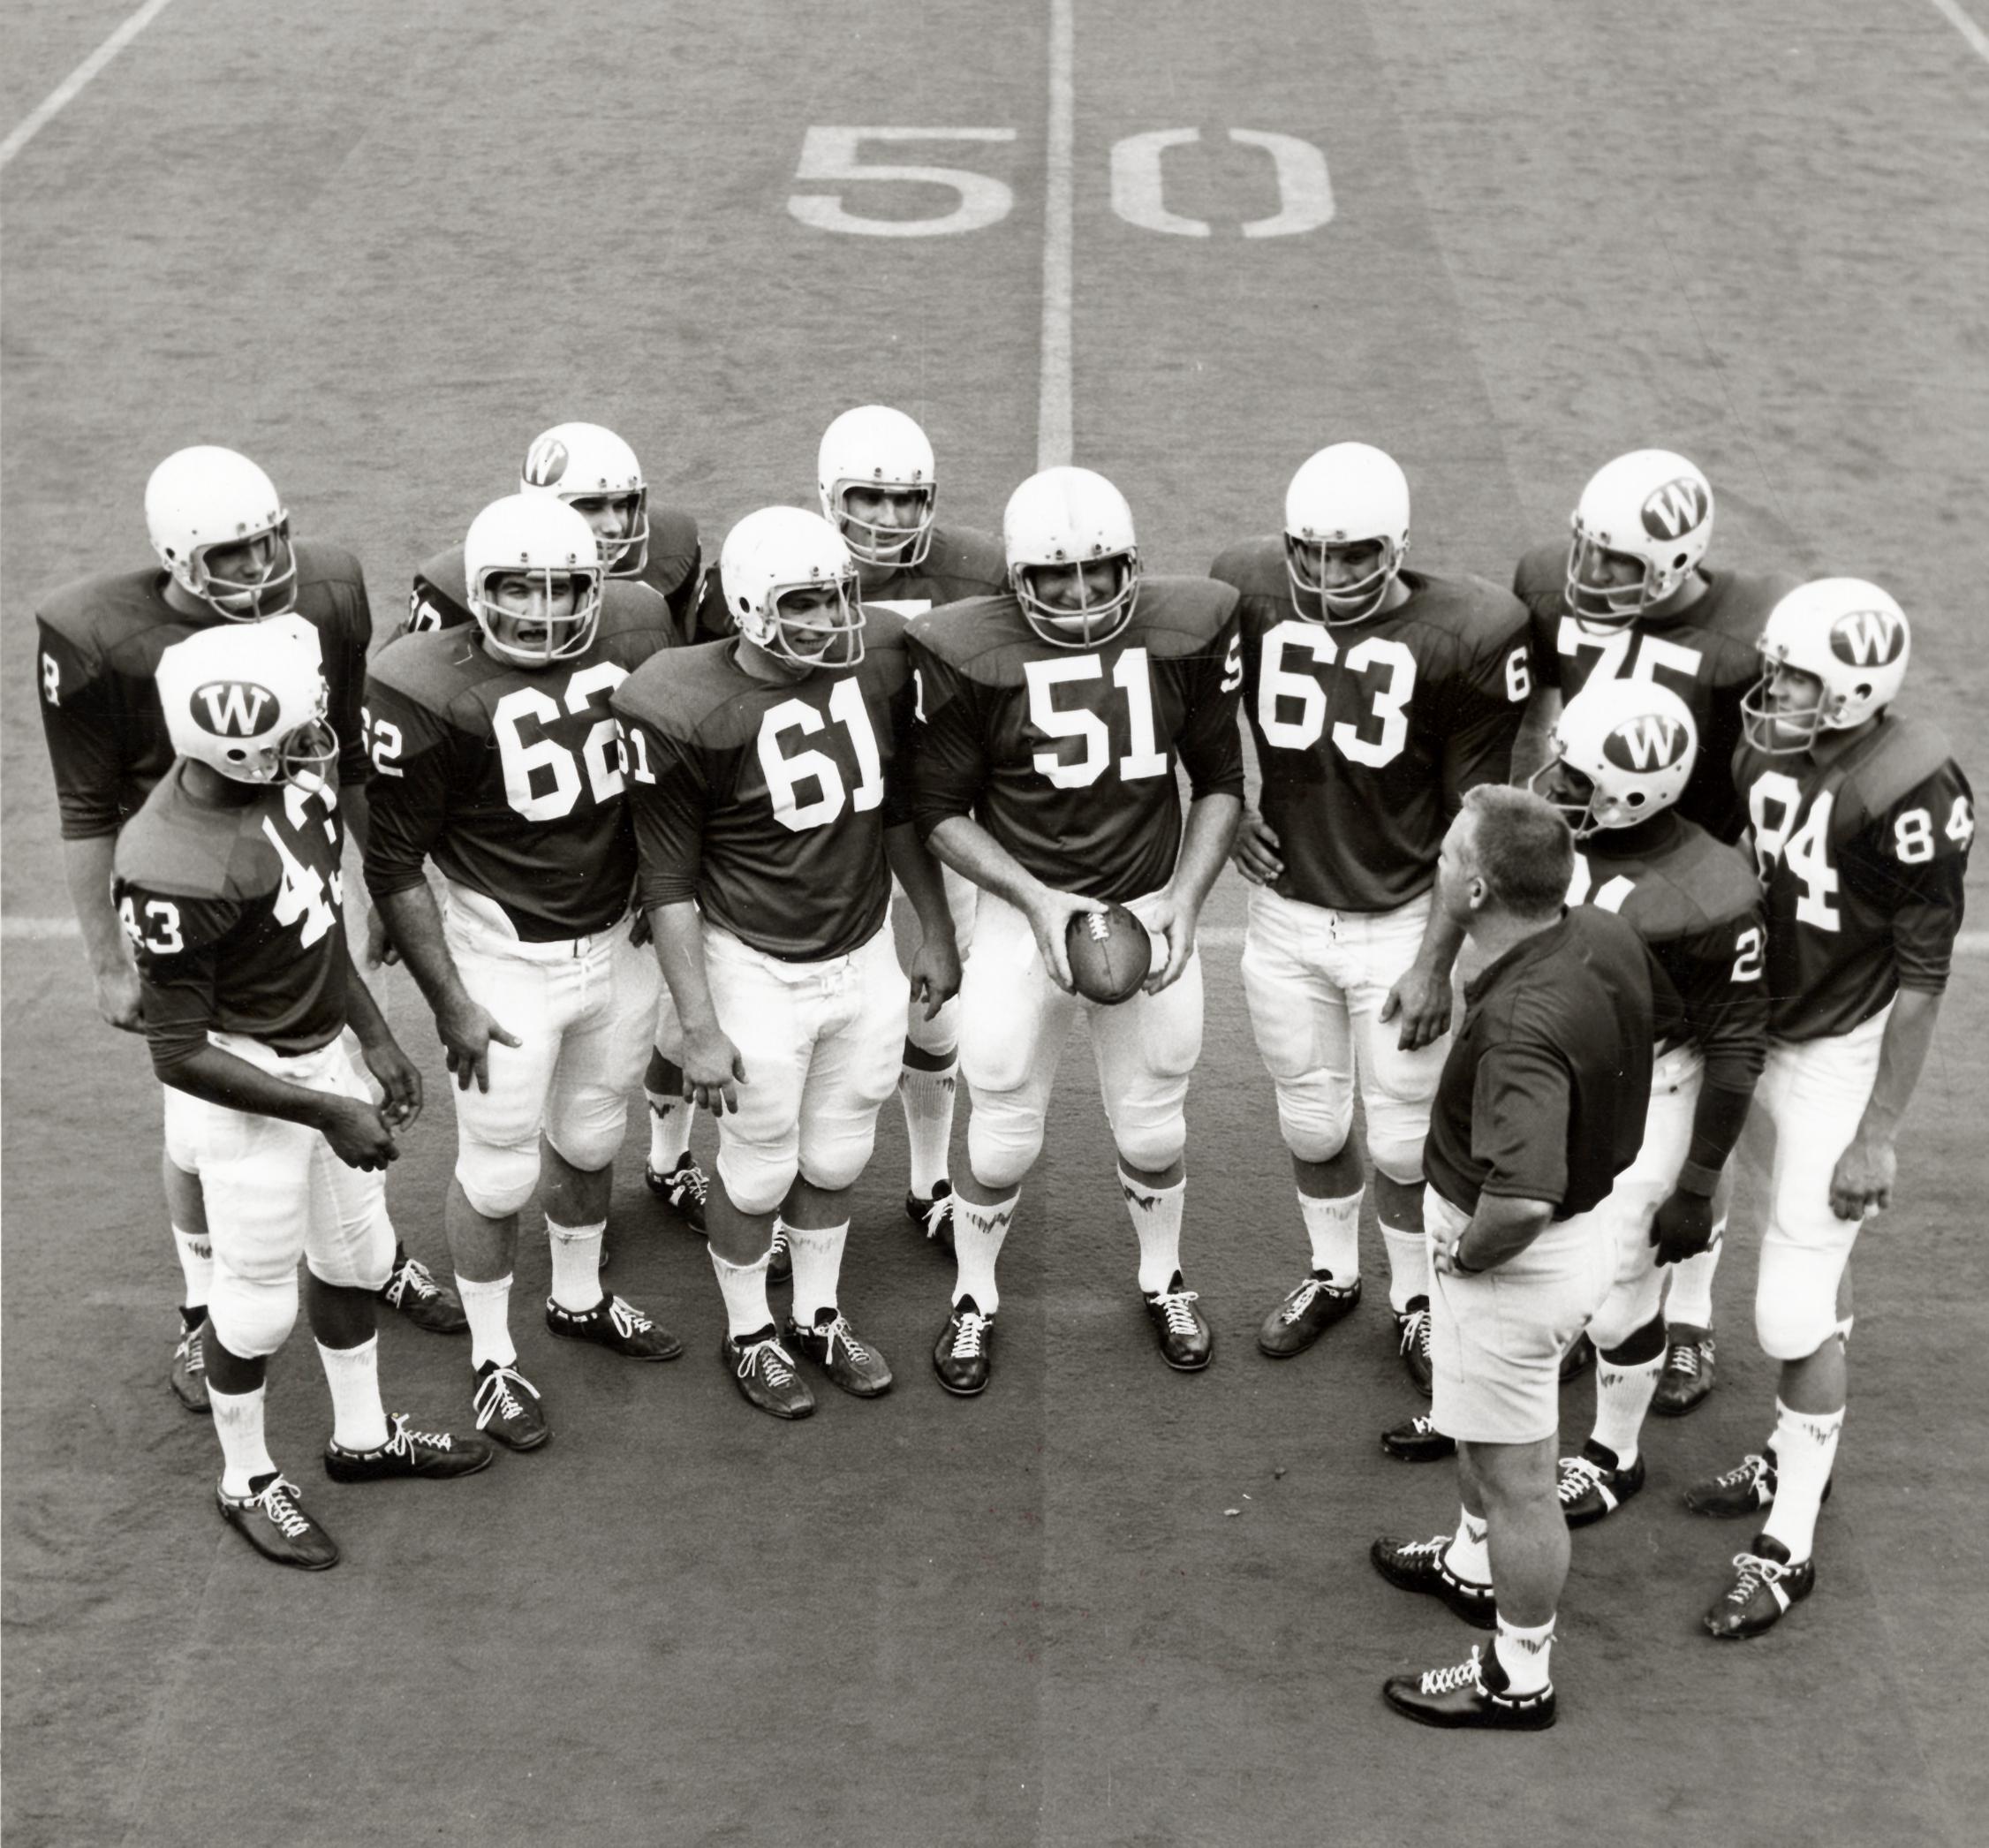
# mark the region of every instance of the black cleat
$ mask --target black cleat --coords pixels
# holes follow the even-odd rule
[[[1271,1358],[1289,1358],[1305,1351],[1318,1340],[1326,1329],[1351,1312],[1360,1300],[1361,1286],[1358,1277],[1344,1286],[1333,1283],[1329,1273],[1313,1270],[1274,1306],[1260,1327],[1257,1342],[1260,1352]]]
[[[1456,1441],[1435,1428],[1433,1415],[1425,1412],[1403,1424],[1382,1432],[1380,1444],[1386,1453],[1397,1460],[1417,1463],[1441,1460],[1456,1455]]]
[[[1206,1321],[1196,1306],[1199,1293],[1186,1290],[1181,1272],[1176,1270],[1163,1291],[1142,1298],[1165,1361],[1176,1371],[1199,1371],[1207,1367],[1213,1355],[1213,1336]]]
[[[941,1383],[949,1392],[964,1397],[977,1395],[987,1388],[991,1373],[994,1316],[981,1314],[972,1295],[958,1299],[934,1350],[934,1361]]]
[[[921,1229],[927,1240],[941,1245],[949,1253],[954,1250],[952,1192],[949,1183],[943,1180],[936,1184],[934,1194],[925,1198],[909,1191],[905,1197],[905,1213],[908,1220]]]
[[[1399,1352],[1405,1372],[1425,1398],[1431,1397],[1433,1369],[1431,1352],[1430,1312],[1426,1296],[1412,1297],[1406,1310],[1395,1314]]]
[[[1813,1559],[1791,1565],[1783,1545],[1765,1534],[1756,1537],[1752,1550],[1736,1555],[1733,1561],[1734,1579],[1725,1593],[1706,1610],[1703,1621],[1706,1631],[1717,1640],[1742,1640],[1758,1635],[1776,1625],[1793,1604],[1809,1596],[1816,1586]]]
[[[1482,1660],[1476,1646],[1464,1663],[1414,1676],[1391,1678],[1383,1686],[1384,1699],[1394,1710],[1419,1723],[1440,1728],[1544,1731],[1554,1725],[1557,1707],[1552,1685],[1523,1696],[1511,1693],[1494,1655]]]
[[[1615,1463],[1613,1454],[1591,1442],[1579,1455],[1560,1458],[1557,1488],[1558,1499],[1568,1526],[1575,1527],[1599,1522],[1641,1490],[1645,1481],[1645,1466],[1641,1455],[1627,1467]]]
[[[217,1500],[222,1519],[242,1533],[252,1546],[272,1562],[306,1571],[324,1571],[340,1563],[340,1549],[332,1536],[302,1507],[297,1486],[278,1473],[261,1480],[262,1486],[242,1497],[232,1496],[217,1488]]]
[[[1778,1481],[1776,1459],[1772,1447],[1760,1453],[1750,1453],[1734,1468],[1691,1486],[1684,1493],[1684,1503],[1691,1511],[1716,1519],[1736,1519],[1753,1514],[1773,1504]],[[1826,1483],[1821,1500],[1826,1502],[1830,1497],[1834,1480]]]
[[[456,1289],[435,1278],[426,1264],[397,1249],[393,1270],[386,1283],[376,1293],[379,1300],[402,1312],[410,1322],[425,1331],[444,1335],[466,1333],[469,1324]]]
[[[1406,1541],[1385,1537],[1373,1542],[1370,1557],[1377,1571],[1392,1584],[1404,1589],[1437,1596],[1472,1626],[1487,1631],[1495,1628],[1496,1610],[1494,1587],[1459,1579],[1445,1563],[1454,1536],[1440,1534],[1427,1541]]]
[[[645,1182],[649,1191],[679,1215],[692,1231],[707,1236],[706,1205],[708,1193],[708,1177],[687,1153],[674,1169],[665,1174],[645,1163]]]
[[[391,1430],[386,1443],[371,1450],[353,1450],[331,1441],[324,1454],[325,1473],[333,1481],[359,1482],[405,1478],[450,1479],[477,1473],[488,1466],[495,1455],[490,1444],[478,1438],[412,1430],[407,1414],[391,1414]]]
[[[732,1369],[740,1394],[753,1406],[780,1419],[793,1420],[807,1417],[817,1408],[815,1399],[770,1325],[756,1335],[737,1341],[728,1334],[721,1339],[721,1359]]]
[[[867,1398],[878,1397],[889,1390],[894,1379],[888,1363],[879,1352],[858,1337],[845,1317],[833,1307],[819,1310],[813,1326],[803,1326],[789,1316],[783,1333],[784,1345],[823,1368],[833,1384],[853,1396]]]
[[[189,1327],[183,1324],[181,1336],[173,1352],[168,1381],[176,1397],[190,1413],[211,1415],[205,1368],[204,1343],[209,1325],[204,1317]]]
[[[790,1284],[792,1276],[792,1259],[785,1226],[776,1223],[769,1249],[768,1279],[769,1286]]]
[[[515,1451],[528,1451],[542,1446],[552,1435],[537,1390],[518,1369],[515,1362],[503,1365],[490,1360],[477,1369],[473,1401],[476,1428]]]
[[[568,1310],[548,1297],[546,1306],[546,1324],[552,1334],[599,1344],[624,1357],[647,1361],[668,1361],[682,1353],[682,1341],[625,1299],[616,1295],[604,1294],[601,1301],[586,1311]]]
[[[1716,1382],[1716,1351],[1713,1332],[1680,1326],[1668,1330],[1668,1344],[1663,1368],[1651,1406],[1654,1413],[1676,1418],[1690,1413],[1711,1393]]]

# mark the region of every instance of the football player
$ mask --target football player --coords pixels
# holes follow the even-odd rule
[[[1775,1427],[1765,1449],[1685,1496],[1698,1513],[1739,1518],[1768,1509],[1763,1532],[1735,1558],[1732,1579],[1704,1620],[1716,1639],[1752,1637],[1814,1589],[1813,1530],[1830,1483],[1846,1403],[1849,1258],[1864,1220],[1891,1205],[1897,1172],[1894,1144],[1932,1040],[1963,912],[1966,862],[1974,829],[1971,792],[1943,734],[1926,722],[1890,713],[1909,665],[1910,625],[1895,600],[1863,580],[1831,578],[1801,586],[1777,602],[1759,639],[1764,672],[1743,702],[1745,736],[1734,764],[1768,906],[1769,1051],[1740,1155],[1766,1209],[1755,1302],[1756,1329],[1765,1352],[1781,1365]]]
[[[246,456],[203,444],[178,451],[158,465],[147,481],[144,511],[157,567],[91,576],[52,592],[38,613],[40,706],[58,797],[67,884],[92,966],[100,1014],[112,1026],[140,1032],[139,976],[110,902],[115,839],[174,757],[154,675],[164,649],[193,634],[294,610],[319,632],[340,751],[338,770],[345,827],[364,843],[367,761],[359,711],[372,622],[359,564],[348,551],[322,542],[292,540],[289,516],[267,473]],[[189,1411],[207,1411],[203,1333],[213,1269],[205,1208],[188,1152],[169,1138],[162,1163],[169,1217],[185,1283],[179,1326],[168,1378]],[[432,1332],[459,1332],[465,1324],[451,1293],[404,1252],[385,1287],[387,1299]]]
[[[972,1096],[968,1171],[956,1178],[954,1223],[957,1270],[951,1314],[934,1355],[942,1384],[958,1396],[980,1392],[990,1376],[998,1255],[1041,1144],[1056,1067],[1078,1006],[1064,940],[1069,920],[1108,899],[1127,904],[1156,939],[1155,966],[1142,991],[1116,1007],[1084,1003],[1138,1254],[1138,1285],[1166,1362],[1186,1372],[1210,1363],[1212,1334],[1180,1268],[1186,1087],[1202,1043],[1202,981],[1195,940],[1201,905],[1227,855],[1241,813],[1243,767],[1235,704],[1243,677],[1233,590],[1205,580],[1143,578],[1131,508],[1111,482],[1086,469],[1056,466],[1029,478],[1010,497],[1002,528],[1010,590],[916,617],[909,631],[919,701],[913,778],[917,825],[937,857],[982,889],[961,992],[960,1064]],[[1185,825],[1175,778],[1184,768],[1192,789]]]
[[[1622,455],[1595,473],[1577,498],[1569,542],[1544,545],[1524,556],[1515,572],[1514,589],[1531,611],[1534,693],[1516,752],[1516,771],[1529,775],[1546,759],[1548,733],[1560,706],[1595,678],[1627,678],[1663,684],[1686,700],[1701,741],[1696,769],[1678,812],[1722,842],[1737,842],[1745,825],[1744,808],[1732,781],[1733,754],[1741,736],[1739,701],[1758,671],[1755,645],[1770,609],[1796,581],[1784,573],[1754,575],[1709,567],[1705,562],[1713,527],[1715,502],[1705,474],[1683,456],[1658,449]],[[1714,1239],[1705,1253],[1673,1268],[1666,1302],[1668,1344],[1653,1409],[1671,1417],[1690,1413],[1713,1388],[1715,1362],[1712,1300],[1730,1187],[1723,1185],[1716,1200]]]
[[[157,711],[175,756],[116,841],[115,908],[134,951],[142,1024],[164,1092],[170,1140],[203,1190],[212,1249],[205,1379],[224,1466],[217,1493],[221,1516],[273,1562],[315,1571],[337,1564],[340,1551],[266,1448],[265,1368],[296,1322],[300,1256],[307,1268],[306,1309],[333,1399],[335,1424],[323,1464],[335,1481],[458,1476],[486,1467],[492,1453],[481,1441],[415,1430],[403,1413],[389,1420],[380,1396],[374,1300],[396,1263],[397,1240],[384,1205],[384,1170],[421,1103],[420,1077],[398,1047],[349,957],[343,919],[340,805],[319,630],[299,614],[283,614],[239,628],[198,628],[156,656]],[[340,1042],[348,1023],[386,1102],[376,1105]]]
[[[655,597],[605,599],[601,546],[585,517],[553,496],[534,492],[497,500],[472,522],[463,551],[473,626],[401,636],[374,659],[367,687],[376,791],[365,875],[392,940],[430,1004],[458,1087],[458,1157],[444,1216],[472,1339],[477,1426],[515,1450],[536,1449],[551,1435],[538,1390],[520,1369],[507,1319],[519,1212],[541,1181],[553,1269],[547,1328],[637,1360],[666,1361],[682,1351],[675,1337],[600,1283],[600,1257],[629,1092],[640,1074],[657,1015],[659,981],[649,956],[631,937],[635,852],[609,696],[630,672],[673,640],[667,608]],[[443,881],[440,911],[422,870],[431,858]]]
[[[707,1208],[711,1255],[727,1317],[720,1353],[748,1403],[782,1419],[808,1416],[815,1400],[793,1363],[802,1354],[845,1392],[873,1398],[892,1383],[886,1359],[852,1328],[837,1299],[850,1222],[849,1194],[873,1150],[876,1116],[896,1078],[905,992],[887,920],[893,870],[917,910],[923,936],[909,972],[928,1014],[935,1014],[958,986],[959,963],[938,870],[914,837],[897,761],[911,723],[911,693],[899,616],[881,610],[866,621],[855,559],[835,526],[804,510],[771,506],[744,518],[726,537],[718,569],[737,637],[654,661],[615,693],[640,847],[642,905],[684,1026],[684,1069],[692,1094],[720,1117],[720,1150]],[[792,1256],[793,1306],[777,1334],[766,1291],[777,1212]]]
[[[1360,1300],[1361,1158],[1350,1140],[1356,1086],[1360,1091],[1400,1355],[1420,1390],[1430,1391],[1428,1270],[1423,1227],[1423,1148],[1433,1097],[1448,1047],[1449,970],[1456,943],[1433,916],[1432,894],[1441,840],[1471,786],[1505,781],[1529,685],[1524,612],[1513,598],[1477,579],[1444,579],[1405,569],[1411,511],[1407,480],[1392,458],[1366,443],[1341,443],[1313,454],[1289,483],[1282,534],[1244,542],[1221,556],[1211,574],[1240,592],[1247,711],[1263,776],[1261,810],[1244,815],[1234,857],[1252,889],[1241,972],[1258,1046],[1273,1079],[1312,1261],[1306,1276],[1270,1311],[1259,1333],[1259,1349],[1275,1359],[1301,1353]]]
[[[646,477],[630,444],[600,424],[573,421],[553,426],[532,440],[520,468],[519,492],[552,494],[583,514],[601,542],[613,595],[654,594],[667,603],[675,642],[697,640],[701,556],[697,522],[687,511],[659,506],[651,510]],[[650,1112],[651,1145],[644,1175],[649,1190],[679,1213],[694,1231],[702,1231],[707,1178],[689,1153],[691,1107],[684,1101],[676,1060],[677,1028],[665,1001],[644,1083]],[[471,623],[462,549],[455,546],[429,559],[415,573],[405,631],[456,628]]]

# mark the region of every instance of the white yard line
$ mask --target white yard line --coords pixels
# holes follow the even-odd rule
[[[1040,380],[1038,469],[1067,465],[1072,460],[1072,288],[1074,90],[1074,0],[1050,0],[1049,53]]]
[[[70,102],[159,14],[171,4],[171,0],[148,0],[132,14],[28,116],[0,142],[0,169],[4,169],[31,140]]]
[[[1931,4],[1949,21],[1979,57],[1989,64],[1989,34],[1970,17],[1955,0],[1931,0]]]

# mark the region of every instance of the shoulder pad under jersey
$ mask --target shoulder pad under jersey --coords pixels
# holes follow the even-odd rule
[[[1289,609],[1291,587],[1283,541],[1280,534],[1247,539],[1225,549],[1212,564],[1209,577],[1231,585],[1248,599],[1273,599]]]
[[[762,684],[737,665],[734,640],[722,640],[660,652],[648,658],[614,690],[609,701],[613,710],[647,725],[660,735],[686,744],[715,744],[727,712],[750,703]],[[750,723],[757,726],[759,713],[754,704]],[[740,736],[746,736],[742,719]]]
[[[514,670],[487,654],[481,645],[480,630],[461,628],[405,634],[391,640],[369,662],[369,676],[405,698],[446,720],[451,719],[459,701],[487,681]]]
[[[130,635],[160,622],[185,622],[163,602],[158,588],[162,575],[155,568],[132,572],[97,574],[63,585],[43,597],[37,612],[41,620],[83,658],[100,658]]]
[[[297,584],[299,594],[313,583],[344,583],[357,588],[363,587],[363,572],[356,557],[344,548],[316,540],[298,540],[291,546],[297,571]]]
[[[649,511],[650,531],[647,558],[643,574],[635,580],[668,595],[680,587],[700,557],[700,533],[696,519],[685,510],[652,505]]]
[[[677,631],[666,599],[647,581],[609,579],[604,587],[601,618],[594,648],[600,648],[606,644],[617,660],[624,659],[631,640],[657,648],[669,647],[677,639]]]
[[[1538,546],[1524,553],[1515,570],[1512,590],[1531,610],[1540,613],[1560,613],[1564,609],[1566,576],[1569,549],[1566,543],[1554,543]]]
[[[1833,838],[1843,839],[1872,821],[1887,814],[1900,799],[1927,781],[1952,760],[1952,746],[1942,730],[1920,717],[1883,717],[1878,728],[1841,783],[1830,832]]]
[[[1687,820],[1684,836],[1668,854],[1652,863],[1626,913],[1647,940],[1654,943],[1701,933],[1751,913],[1762,901],[1758,880],[1744,855]]]
[[[1145,644],[1156,658],[1176,658],[1206,652],[1237,615],[1240,597],[1233,587],[1212,579],[1169,576],[1143,579],[1128,633]]]
[[[974,529],[935,526],[927,555],[919,573],[931,579],[945,593],[934,602],[1003,591],[1007,583],[1006,557],[999,539]]]
[[[1485,579],[1469,575],[1443,579],[1418,572],[1408,602],[1391,614],[1394,619],[1411,621],[1456,638],[1467,655],[1473,656],[1524,634],[1528,620],[1526,609],[1516,596]]]
[[[205,900],[227,900],[245,896],[243,875],[254,862],[248,836],[260,829],[261,803],[246,809],[209,809],[187,801],[175,775],[164,777],[117,836],[114,860],[116,877],[162,895]]]

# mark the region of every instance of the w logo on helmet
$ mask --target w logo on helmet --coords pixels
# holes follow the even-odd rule
[[[532,486],[543,489],[555,487],[563,478],[570,463],[570,452],[566,444],[557,438],[548,436],[536,440],[528,451],[522,473],[524,481]]]
[[[1687,729],[1675,719],[1660,713],[1634,717],[1614,730],[1604,741],[1603,754],[1606,760],[1619,769],[1645,774],[1673,768],[1683,759],[1687,749]]]
[[[1640,515],[1647,534],[1668,541],[1676,540],[1703,526],[1710,513],[1710,498],[1703,484],[1689,477],[1681,477],[1662,486],[1645,499]]]
[[[1906,625],[1895,613],[1881,608],[1851,611],[1838,618],[1831,631],[1831,651],[1839,660],[1856,667],[1886,667],[1896,661],[1905,648]]]
[[[217,681],[197,687],[189,706],[196,724],[215,736],[227,738],[250,738],[264,731],[263,714],[276,704],[276,695],[259,684],[243,681]]]

